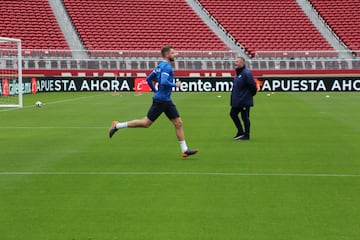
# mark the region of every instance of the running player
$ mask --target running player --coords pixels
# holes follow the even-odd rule
[[[164,112],[170,121],[174,124],[175,132],[181,148],[183,158],[189,157],[188,156],[196,154],[198,150],[189,149],[186,144],[182,121],[175,105],[171,99],[172,87],[180,87],[181,83],[180,81],[174,82],[174,72],[171,64],[174,60],[175,56],[175,52],[172,46],[168,45],[161,49],[163,60],[147,77],[146,80],[154,93],[153,102],[145,118],[143,119],[139,119],[123,122],[113,121],[109,133],[110,138],[121,128],[149,128],[155,120]],[[158,84],[158,90],[154,85],[154,79]]]

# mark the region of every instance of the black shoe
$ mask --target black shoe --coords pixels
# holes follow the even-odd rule
[[[189,149],[187,150],[186,151],[182,153],[182,157],[185,158],[191,155],[193,155],[199,152],[198,151],[197,149],[193,150]]]
[[[112,138],[112,137],[118,130],[116,127],[116,126],[118,122],[117,121],[113,121],[111,126],[109,130],[109,137]]]
[[[243,135],[241,136],[236,140],[250,140],[250,137],[246,135]]]
[[[243,135],[244,134],[239,134],[239,133],[232,138],[235,140],[239,140],[239,137],[240,139]]]

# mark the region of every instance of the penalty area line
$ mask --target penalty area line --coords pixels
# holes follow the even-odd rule
[[[180,175],[184,175],[207,176],[254,176],[273,177],[271,176],[278,177],[360,177],[360,174],[322,174],[300,173],[242,173],[220,172],[31,172],[27,172],[21,171],[23,172],[0,172],[0,175],[160,175],[174,175],[172,176]]]

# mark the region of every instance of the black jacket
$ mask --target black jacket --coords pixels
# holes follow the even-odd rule
[[[252,106],[254,105],[253,98],[257,91],[257,88],[256,83],[250,70],[248,69],[244,66],[244,67],[236,69],[236,75],[233,82],[233,86],[231,96],[231,106],[234,107],[239,107]]]

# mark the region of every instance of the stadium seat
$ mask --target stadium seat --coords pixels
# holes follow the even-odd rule
[[[3,37],[20,38],[22,41],[22,49],[69,49],[65,39],[58,25],[48,1],[46,0],[30,0],[26,1],[10,0],[0,1],[0,14],[1,18],[0,25],[0,32]]]
[[[313,6],[331,28],[340,38],[351,50],[360,50],[360,16],[359,12],[360,6],[360,1],[358,0],[327,1],[319,0],[309,0]]]
[[[243,46],[251,56],[255,55],[256,51],[278,51],[317,50],[334,50],[313,25],[295,1],[291,0],[271,0],[267,1],[257,0],[252,0],[246,1],[246,4],[240,4],[235,0],[228,0],[224,5],[222,1],[212,0],[201,0],[199,1],[208,12]]]
[[[166,0],[156,1],[150,0],[124,1],[110,0],[106,1],[90,0],[63,0],[64,4],[76,29],[86,48],[90,50],[113,50],[118,49],[125,50],[129,49],[134,50],[158,50],[164,45],[171,44],[178,50],[228,50],[228,48],[207,26],[196,14],[184,0]]]

